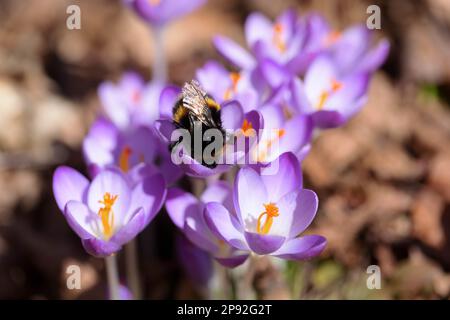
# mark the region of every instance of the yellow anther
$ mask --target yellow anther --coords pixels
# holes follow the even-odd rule
[[[264,208],[265,206],[265,211],[259,215],[257,222],[257,233],[260,234],[268,234],[273,223],[273,218],[279,216],[279,210],[277,206],[273,203],[263,204]],[[262,220],[264,216],[266,217],[264,221],[264,224]]]
[[[112,206],[113,206],[118,197],[118,195],[116,195],[112,196],[109,192],[106,192],[103,196],[103,200],[99,200],[99,203],[103,205],[103,207],[99,209],[98,214],[100,216],[103,228],[103,234],[106,239],[108,239],[112,236],[113,232],[114,220],[114,214],[112,210]]]

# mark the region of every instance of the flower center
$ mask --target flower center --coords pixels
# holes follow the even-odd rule
[[[98,202],[104,206],[98,210],[98,214],[101,219],[102,224],[103,228],[103,234],[105,239],[109,239],[113,235],[114,218],[114,214],[112,208],[119,195],[111,195],[108,191],[103,195],[103,199]]]
[[[149,5],[156,6],[160,4],[162,0],[149,0],[147,1],[151,4]]]
[[[119,165],[122,171],[126,173],[129,169],[129,159],[132,153],[132,149],[130,147],[126,146],[125,146],[120,154],[119,159]]]
[[[252,123],[250,122],[246,119],[245,118],[241,128],[243,132],[244,136],[248,137],[253,136],[253,131]]]
[[[229,75],[231,81],[231,85],[227,88],[224,94],[224,99],[227,100],[231,99],[234,93],[235,94],[237,91],[237,87],[241,77],[239,73],[235,72],[231,72]]]
[[[273,28],[273,36],[272,40],[277,49],[282,53],[286,51],[286,44],[284,40],[283,39],[283,31],[284,29],[282,24],[280,23],[276,23]]]
[[[264,208],[265,206],[265,211],[259,215],[257,222],[257,233],[263,235],[268,234],[273,223],[273,218],[279,216],[279,210],[277,206],[273,203],[263,204]],[[263,222],[263,217],[265,217],[264,221]]]
[[[319,110],[322,110],[328,100],[330,96],[331,95],[342,89],[343,85],[342,83],[333,79],[331,82],[331,87],[329,90],[325,90],[320,94],[319,99],[317,106],[318,111]]]

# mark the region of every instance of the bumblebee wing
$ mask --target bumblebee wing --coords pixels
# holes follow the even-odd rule
[[[191,82],[187,83],[183,86],[182,91],[183,103],[186,108],[190,110],[195,117],[200,121],[207,125],[211,125],[210,121],[207,120],[210,118],[210,111],[206,99],[207,93],[202,89],[197,81],[193,80]]]

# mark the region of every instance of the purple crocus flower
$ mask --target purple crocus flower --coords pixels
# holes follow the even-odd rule
[[[245,31],[246,41],[251,53],[245,50],[232,40],[222,36],[218,36],[214,39],[214,43],[218,51],[231,62],[242,69],[251,70],[257,66],[257,62],[265,58],[269,58],[277,62],[288,70],[293,74],[303,72],[315,56],[315,52],[306,52],[304,49],[307,33],[305,21],[299,19],[295,11],[290,9],[282,13],[273,23],[266,17],[260,13],[252,13],[247,19],[245,25]]]
[[[171,163],[170,159],[170,155],[166,147],[162,147],[160,141],[155,135],[154,131],[147,127],[142,126],[138,127],[133,127],[125,131],[121,131],[111,122],[103,118],[98,118],[92,125],[88,134],[83,141],[83,154],[89,170],[90,175],[93,177],[102,169],[112,166],[118,166],[123,172],[136,179],[140,179],[144,175],[152,175],[159,171],[161,172],[168,183],[172,183],[178,179],[182,174],[181,170]],[[154,164],[159,158],[159,168]]]
[[[182,1],[176,0],[128,0],[125,2],[133,7],[136,13],[153,26],[162,26],[173,20],[174,20],[193,11],[204,4],[207,0],[186,0]]]
[[[374,32],[361,24],[352,26],[341,32],[332,29],[326,20],[321,16],[317,14],[311,14],[307,19],[310,32],[306,46],[308,50],[326,52],[331,56],[338,68],[339,73],[342,75],[365,72],[373,72],[383,64],[389,52],[390,45],[386,39],[382,39],[378,44],[374,44]]]
[[[153,164],[156,154],[155,148],[158,141],[151,130],[145,127],[139,127],[130,129],[126,132],[121,131],[111,122],[103,118],[98,118],[92,125],[89,132],[83,141],[83,153],[91,175],[94,176],[98,173],[100,169],[113,165],[121,168],[123,172],[127,173],[132,168],[140,163]]]
[[[232,203],[232,194],[230,186],[223,181],[216,181],[207,187],[199,199],[198,199],[191,194],[180,189],[176,188],[169,189],[166,204],[166,209],[174,224],[186,235],[189,240],[203,250],[209,253],[221,264],[228,267],[235,267],[243,263],[248,257],[248,253],[237,250],[223,241],[212,233],[207,226],[204,217],[204,209],[207,204],[211,202],[218,203],[231,210],[233,206]]]
[[[78,236],[82,239],[82,243],[87,252],[95,256],[103,257],[108,256],[120,250],[122,246],[131,240],[149,224],[161,208],[166,195],[166,189],[163,177],[159,174],[147,177],[135,185],[118,169],[106,169],[102,171],[90,182],[79,172],[69,167],[61,166],[55,172],[53,178],[53,191],[58,207],[63,213],[69,225]]]
[[[126,130],[133,127],[142,126],[147,126],[151,127],[154,121],[158,119],[159,115],[158,101],[161,92],[162,86],[159,82],[145,83],[141,76],[133,72],[127,72],[122,77],[117,84],[109,81],[103,82],[99,87],[98,92],[104,114],[121,130]]]
[[[223,205],[218,202],[211,202],[206,205],[205,212],[205,219],[212,232],[228,244],[240,250],[254,253],[260,255],[270,255],[284,259],[301,260],[316,256],[322,252],[326,245],[326,239],[319,235],[312,235],[298,236],[303,233],[313,220],[317,210],[318,204],[317,196],[313,191],[302,188],[302,181],[300,165],[296,157],[291,153],[285,153],[275,162],[277,170],[272,166],[261,168],[259,171],[249,167],[242,168],[237,174],[233,194],[236,216]]]
[[[258,141],[260,130],[264,127],[263,119],[260,113],[255,110],[245,113],[240,103],[233,100],[220,105],[222,125],[229,136],[234,135],[237,137],[236,143],[230,147],[227,145],[222,153],[223,157],[219,159],[219,164],[214,168],[207,167],[191,157],[190,154],[183,149],[182,143],[180,143],[178,148],[174,151],[179,158],[180,162],[180,166],[188,175],[196,177],[205,177],[225,172],[230,169],[231,165],[245,161],[247,155],[252,146]],[[157,121],[155,125],[162,138],[166,143],[170,143],[173,135],[176,128],[172,120],[172,109],[180,95],[181,89],[174,86],[168,86],[162,93],[160,98],[161,120]],[[245,148],[235,149],[241,145]]]
[[[367,93],[370,77],[370,73],[357,73],[341,76],[335,62],[328,55],[323,55],[315,60],[306,73],[304,83],[299,79],[294,79],[290,84],[290,89],[294,95],[293,104],[301,114],[310,114],[316,127],[323,128],[327,128],[340,126],[355,114],[367,102]]]

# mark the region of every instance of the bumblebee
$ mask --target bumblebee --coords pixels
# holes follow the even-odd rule
[[[222,126],[220,105],[203,89],[197,81],[193,80],[184,84],[180,96],[173,108],[173,122],[176,128],[180,128],[188,130],[191,136],[190,143],[190,156],[206,167],[210,168],[214,168],[218,165],[214,159],[215,155],[213,150],[212,155],[213,159],[208,161],[203,160],[203,151],[209,144],[214,143],[214,140],[206,142],[203,138],[204,133],[210,129],[215,129],[219,130],[223,143],[221,147],[226,143],[227,136]],[[194,130],[199,130],[202,138],[201,146],[201,150],[195,150],[195,146],[194,139],[195,135]],[[181,142],[180,140],[173,143],[169,146],[170,151]]]

